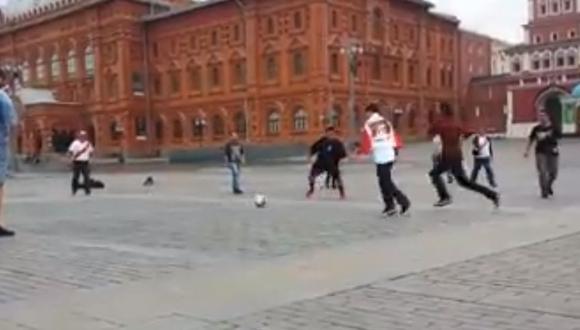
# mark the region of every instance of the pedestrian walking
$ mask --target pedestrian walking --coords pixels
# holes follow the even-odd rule
[[[546,199],[554,195],[554,191],[553,186],[558,176],[559,158],[559,140],[562,136],[561,131],[553,125],[550,118],[543,110],[539,115],[539,124],[534,127],[530,134],[524,157],[528,157],[532,147],[535,143],[535,148],[536,166],[538,174],[541,197]]]
[[[344,185],[341,174],[340,167],[340,162],[347,156],[345,147],[343,142],[337,137],[335,129],[332,125],[325,129],[325,134],[310,147],[310,157],[311,163],[310,172],[308,178],[308,190],[305,197],[309,198],[313,196],[316,180],[322,173],[327,173],[331,181],[335,182],[341,198],[342,199],[346,198]]]
[[[233,132],[231,135],[230,139],[225,146],[225,159],[226,165],[230,170],[231,174],[231,178],[232,190],[235,195],[239,195],[244,194],[240,184],[241,174],[241,165],[245,163],[245,152],[244,147],[240,141],[237,133]]]
[[[432,159],[432,167],[433,169],[438,166],[438,165],[441,161],[442,155],[442,146],[441,139],[439,135],[437,135],[432,139],[434,150],[433,148]],[[449,171],[448,171],[444,173],[446,174],[448,184],[452,184],[453,182],[453,177]]]
[[[472,143],[473,167],[470,180],[476,184],[481,167],[485,170],[488,182],[491,187],[496,188],[497,186],[495,178],[495,174],[492,166],[493,154],[493,146],[492,141],[482,128],[473,138]]]
[[[440,135],[442,147],[441,161],[429,173],[433,184],[436,189],[439,199],[434,206],[438,207],[442,207],[452,204],[452,199],[441,176],[448,171],[452,174],[459,185],[464,188],[478,193],[491,200],[496,207],[499,207],[500,202],[500,198],[498,193],[486,187],[480,185],[469,180],[465,172],[463,165],[463,157],[461,145],[462,138],[467,138],[473,133],[464,128],[455,121],[453,110],[450,105],[445,103],[441,107],[441,111],[442,117],[431,127],[429,131],[432,136]]]
[[[84,190],[86,195],[91,195],[90,160],[94,151],[92,143],[88,139],[87,131],[81,130],[78,134],[76,139],[72,142],[68,149],[68,153],[72,162],[72,192],[73,196],[77,194],[78,189],[82,187]],[[83,185],[78,184],[81,174],[83,178]]]
[[[8,168],[8,159],[11,135],[11,131],[17,124],[17,115],[12,101],[7,91],[9,80],[8,74],[2,70],[0,70],[0,237],[10,237],[15,235],[15,232],[6,228],[2,214],[4,194],[4,189]]]
[[[393,179],[392,171],[396,158],[398,142],[393,128],[390,122],[380,115],[379,107],[375,104],[370,104],[365,111],[367,118],[364,127],[366,143],[376,165],[376,173],[383,201],[385,205],[383,213],[389,216],[395,216],[399,211],[401,215],[407,214],[411,207],[411,203],[408,197],[398,188]],[[396,203],[401,208],[398,212]]]

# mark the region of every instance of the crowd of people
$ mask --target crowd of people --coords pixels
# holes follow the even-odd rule
[[[497,190],[498,186],[493,168],[493,141],[482,128],[476,131],[468,129],[458,122],[450,104],[441,104],[439,118],[432,123],[429,133],[433,139],[435,149],[432,155],[432,168],[428,174],[438,197],[434,207],[444,207],[452,204],[452,198],[445,184],[457,183],[460,187],[481,195],[490,201],[496,208],[500,206],[501,198]],[[384,205],[383,213],[388,216],[403,215],[408,213],[412,204],[410,199],[397,185],[393,177],[393,171],[401,146],[401,142],[391,122],[380,114],[379,105],[371,104],[365,109],[366,121],[362,129],[363,135],[359,150],[360,154],[370,154],[376,166],[376,174]],[[322,137],[311,146],[309,155],[311,164],[308,180],[307,198],[311,198],[315,191],[315,182],[319,176],[326,174],[326,188],[338,189],[341,200],[347,198],[340,168],[341,161],[347,158],[345,145],[337,135],[334,127],[329,126]],[[540,109],[538,125],[534,127],[529,136],[528,143],[524,156],[528,157],[532,146],[535,145],[536,162],[542,199],[554,196],[553,186],[557,177],[559,152],[558,142],[562,135],[542,108]],[[242,157],[233,155],[243,155],[243,148],[235,135],[226,147],[226,160],[232,172],[233,192],[237,194],[241,193],[240,184],[240,166]],[[462,146],[463,142],[471,137],[472,145],[473,168],[469,177],[466,171]],[[482,167],[485,171],[489,187],[479,184],[478,177]],[[238,152],[232,153],[231,144],[238,146]]]
[[[435,148],[432,158],[432,168],[429,175],[438,197],[435,207],[444,207],[452,204],[452,198],[445,184],[456,182],[459,186],[481,195],[491,201],[495,207],[500,207],[500,195],[496,190],[497,184],[493,168],[493,143],[483,130],[475,132],[466,128],[456,121],[452,107],[448,104],[441,104],[439,118],[432,123],[429,133],[433,139]],[[366,120],[362,128],[362,140],[358,151],[363,154],[369,154],[376,166],[376,174],[378,185],[384,204],[383,213],[388,216],[405,215],[410,211],[412,204],[411,199],[399,188],[394,179],[393,172],[401,146],[401,142],[391,122],[381,114],[378,104],[371,104],[365,109]],[[535,144],[535,155],[541,198],[549,198],[554,195],[554,183],[557,179],[559,154],[558,140],[563,136],[544,111],[540,111],[538,125],[531,131],[524,156],[529,157],[531,149]],[[315,182],[319,176],[326,174],[326,186],[337,189],[341,199],[346,199],[346,191],[339,164],[347,157],[347,149],[336,133],[335,127],[330,126],[325,129],[325,134],[311,146],[309,152],[311,164],[308,180],[307,199],[315,193]],[[3,196],[8,164],[8,156],[11,130],[17,123],[17,115],[11,99],[6,90],[7,76],[0,69],[0,237],[15,236],[15,232],[6,228],[1,215]],[[72,172],[71,189],[74,196],[81,187],[87,196],[91,194],[90,162],[94,148],[85,131],[79,131],[72,143],[70,134],[62,135],[58,148],[65,150],[65,137],[67,145],[66,150],[70,158]],[[238,136],[234,132],[224,149],[224,157],[231,174],[232,190],[235,195],[244,194],[240,182],[242,166],[245,162],[245,149]],[[462,148],[462,142],[472,136],[472,154],[474,158],[474,165],[470,177],[466,173]],[[478,174],[484,168],[490,188],[477,183]],[[83,183],[79,183],[82,175]]]

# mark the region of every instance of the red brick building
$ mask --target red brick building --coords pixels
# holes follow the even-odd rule
[[[56,0],[15,15],[5,15],[0,30],[0,62],[20,70],[23,86],[54,90],[55,101],[26,104],[20,129],[21,152],[31,152],[39,143],[44,152],[51,152],[55,132],[83,127],[90,130],[100,155],[121,154],[139,155],[209,147],[223,144],[229,132],[236,131],[253,143],[260,144],[296,143],[310,141],[318,135],[326,123],[334,123],[346,136],[352,130],[348,124],[353,117],[349,108],[349,64],[344,50],[356,45],[359,51],[357,75],[354,82],[357,114],[353,118],[360,122],[361,111],[369,102],[379,101],[404,135],[421,137],[425,135],[429,119],[440,102],[445,101],[458,105],[459,57],[459,35],[456,18],[433,13],[431,4],[422,0],[327,1],[317,0],[217,0],[191,5],[188,1],[134,0]]]
[[[474,114],[467,119],[473,122],[485,122],[495,130],[505,132],[508,136],[519,137],[526,136],[536,121],[538,111],[546,111],[557,125],[561,126],[566,134],[574,134],[578,132],[576,104],[571,95],[572,90],[580,81],[579,57],[580,47],[580,5],[578,1],[566,0],[529,0],[529,22],[525,25],[526,43],[503,50],[502,59],[507,70],[504,75],[493,76],[473,80],[470,86],[469,102],[466,113]]]

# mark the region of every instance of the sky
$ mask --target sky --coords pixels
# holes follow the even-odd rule
[[[523,41],[523,30],[522,25],[527,22],[527,15],[528,5],[526,0],[429,0],[436,5],[436,10],[457,16],[461,21],[462,27],[489,35],[509,42],[518,43]]]
[[[436,5],[436,10],[457,16],[462,22],[462,27],[479,32],[490,35],[497,38],[515,43],[523,41],[523,31],[521,25],[525,23],[527,19],[527,0],[429,0]],[[20,0],[0,0],[0,5],[4,5],[11,1],[22,1]]]

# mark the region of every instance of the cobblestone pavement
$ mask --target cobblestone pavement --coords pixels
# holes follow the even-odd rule
[[[9,182],[5,217],[19,235],[14,239],[0,240],[0,309],[18,302],[24,302],[163,278],[173,274],[236,262],[264,261],[378,239],[398,238],[484,223],[519,221],[533,214],[547,217],[575,207],[580,179],[580,155],[573,152],[580,144],[572,142],[565,144],[557,200],[541,201],[537,195],[533,165],[520,158],[522,143],[499,143],[497,166],[504,202],[500,212],[494,212],[488,202],[473,194],[455,193],[456,205],[444,210],[432,210],[434,193],[426,178],[428,146],[409,147],[397,169],[397,181],[414,199],[414,210],[411,217],[387,221],[379,215],[381,209],[372,166],[352,163],[344,169],[350,200],[341,203],[332,192],[324,191],[313,201],[304,201],[306,166],[249,167],[244,173],[244,181],[248,194],[240,199],[229,195],[226,170],[217,168],[188,171],[161,170],[152,172],[157,184],[148,190],[140,185],[146,174],[111,173],[95,174],[107,184],[107,189],[89,198],[83,196],[71,197],[68,191],[68,177],[63,174],[21,177]],[[179,312],[152,321],[139,329],[222,329],[418,329],[422,328],[465,329],[580,329],[580,279],[579,237],[572,236],[562,239],[375,284],[221,323],[197,319]],[[125,324],[93,319],[89,330],[127,328]],[[254,192],[267,194],[269,202],[267,209],[256,209],[251,205]],[[29,325],[9,323],[0,317],[0,329],[30,329]]]
[[[311,300],[297,303],[214,325],[207,329],[238,330],[279,329],[362,329],[366,330],[399,329],[422,329],[503,330],[552,329],[565,330],[580,329],[580,234],[447,266],[398,279],[393,279]]]

